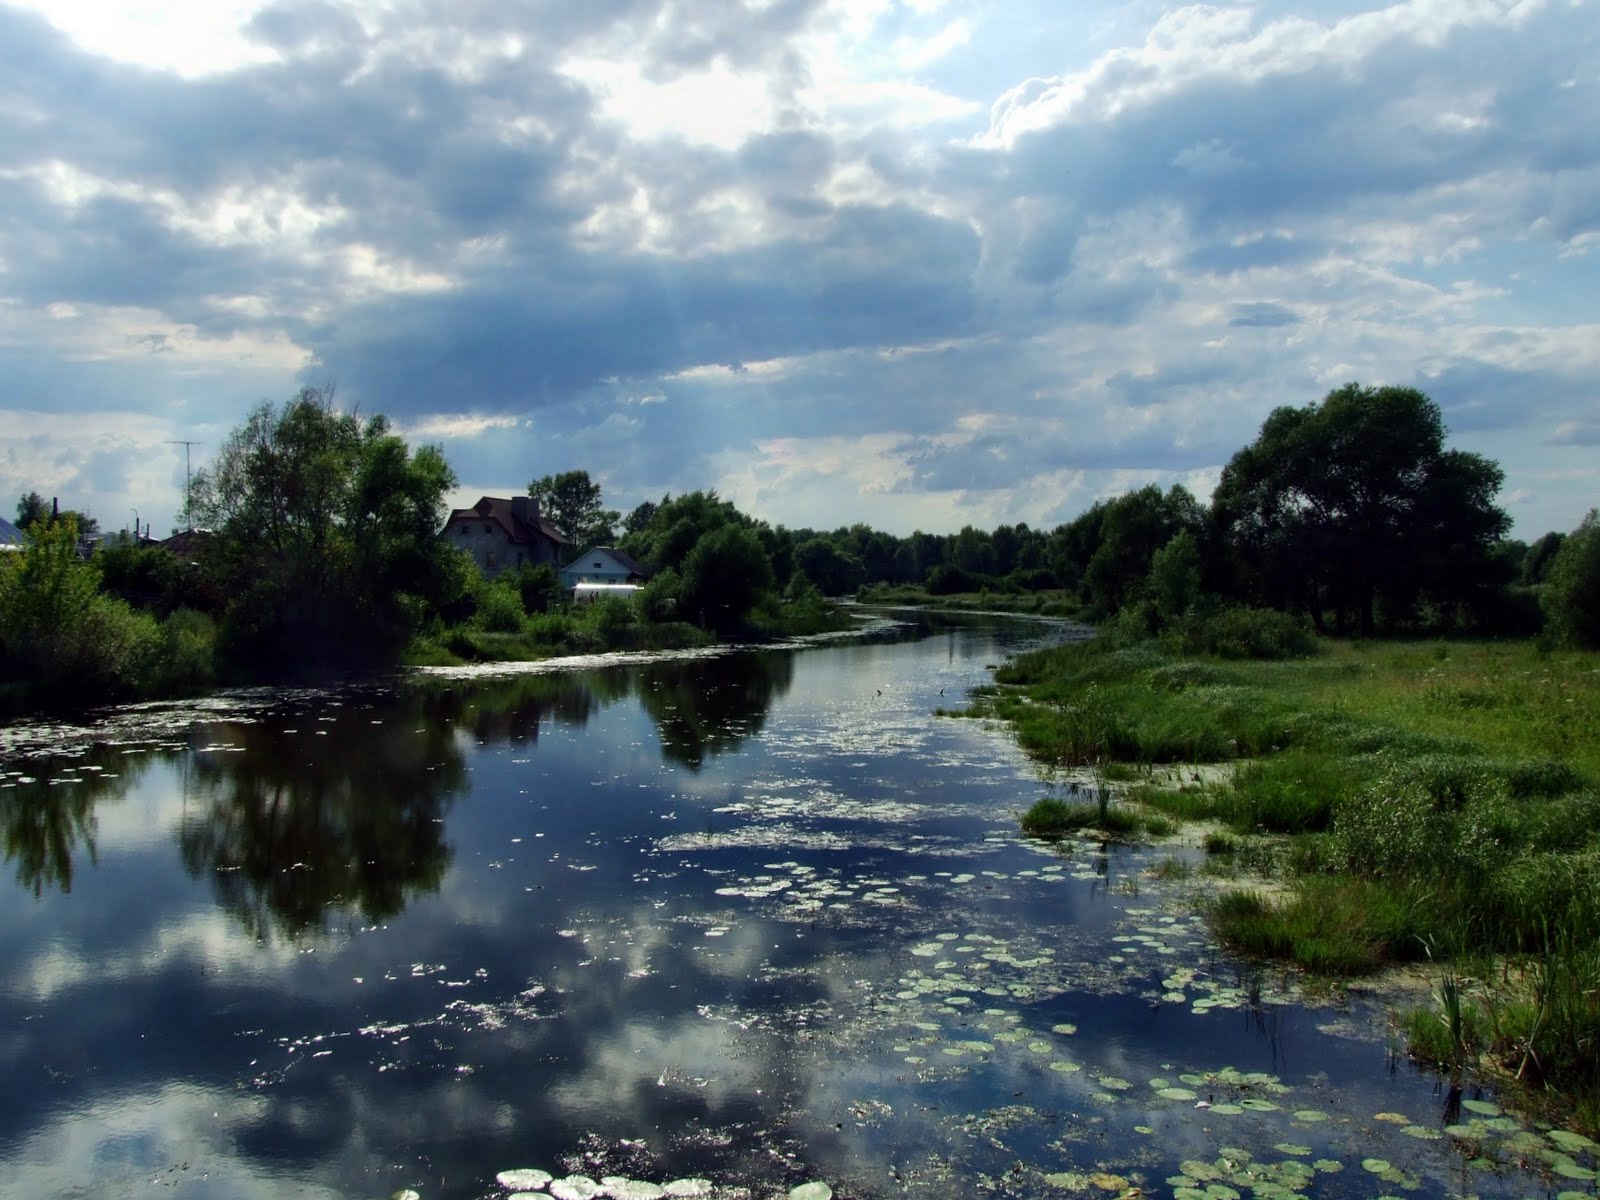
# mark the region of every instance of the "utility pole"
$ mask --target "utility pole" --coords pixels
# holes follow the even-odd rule
[[[169,439],[166,444],[180,444],[185,446],[186,481],[185,490],[184,527],[186,531],[192,531],[192,497],[190,459],[190,448],[194,445],[203,443],[196,441],[192,441],[177,439]]]

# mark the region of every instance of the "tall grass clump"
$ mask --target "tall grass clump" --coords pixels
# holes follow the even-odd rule
[[[1325,830],[1330,825],[1337,805],[1343,802],[1362,773],[1348,761],[1326,750],[1297,747],[1241,765],[1217,800],[1217,814],[1241,831],[1264,831],[1276,833],[1296,833]]]

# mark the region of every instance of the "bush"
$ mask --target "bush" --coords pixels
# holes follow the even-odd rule
[[[1563,541],[1550,565],[1543,597],[1549,632],[1557,643],[1573,647],[1600,648],[1600,512],[1592,508],[1577,529]]]
[[[1171,640],[1181,653],[1205,654],[1234,659],[1281,659],[1307,657],[1315,653],[1318,647],[1314,636],[1301,619],[1275,610],[1233,606],[1208,615],[1193,617],[1179,623]]]
[[[478,610],[474,618],[474,624],[487,632],[498,633],[518,633],[524,628],[525,614],[521,593],[513,587],[496,582],[484,587],[478,597]]]

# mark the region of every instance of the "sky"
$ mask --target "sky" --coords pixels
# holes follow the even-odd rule
[[[163,536],[180,520],[187,456],[199,469],[256,405],[331,384],[342,406],[387,416],[415,444],[440,444],[460,480],[454,503],[520,492],[537,476],[584,468],[614,508],[706,487],[773,524],[824,529],[860,522],[899,534],[1014,522],[1050,529],[1101,499],[1150,483],[1183,483],[1202,498],[1275,406],[1311,404],[1346,382],[1418,386],[1441,405],[1452,446],[1489,455],[1506,471],[1501,500],[1522,539],[1573,527],[1600,498],[1600,22],[1585,0],[1405,0],[1367,5],[1291,0],[1231,6],[1048,0],[342,0],[0,0],[0,506],[31,490],[124,529],[137,517]]]

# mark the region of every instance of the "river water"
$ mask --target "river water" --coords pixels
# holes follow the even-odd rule
[[[495,1197],[519,1187],[564,1196],[772,1196],[815,1182],[842,1196],[1238,1196],[1545,1195],[1594,1184],[1552,1176],[1549,1133],[1400,1063],[1376,1001],[1308,1002],[1282,974],[1248,969],[1214,948],[1194,905],[1203,855],[1191,845],[1132,848],[1021,839],[1015,819],[1037,797],[1061,792],[1022,757],[1003,728],[942,717],[1007,654],[1075,634],[1043,621],[915,618],[856,642],[485,677],[424,675],[339,691],[255,692],[109,712],[94,729],[16,726],[0,737],[0,809],[8,868],[0,893],[0,1195],[378,1196]]]

